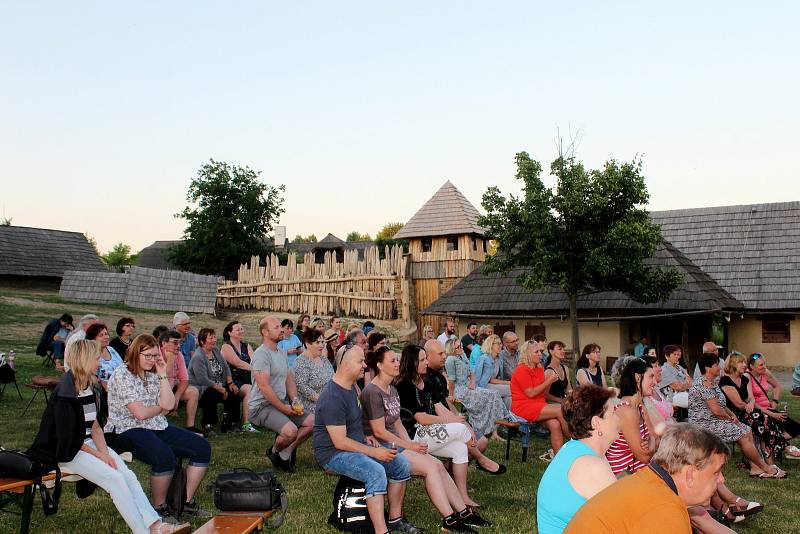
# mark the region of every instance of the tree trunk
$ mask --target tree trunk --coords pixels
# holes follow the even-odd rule
[[[577,310],[577,294],[568,294],[570,308],[569,312],[572,336],[573,360],[573,365],[576,363],[581,351],[579,336],[579,330]]]

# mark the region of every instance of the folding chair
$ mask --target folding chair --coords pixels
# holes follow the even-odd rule
[[[5,364],[0,367],[0,384],[2,384],[2,390],[0,390],[0,397],[2,397],[8,384],[13,383],[18,393],[20,400],[23,399],[17,383],[16,378],[15,370],[10,367],[12,366]]]

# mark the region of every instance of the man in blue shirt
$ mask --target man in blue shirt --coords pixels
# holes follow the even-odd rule
[[[197,346],[197,341],[195,335],[191,329],[191,320],[185,312],[176,312],[173,318],[173,326],[175,331],[181,336],[180,347],[180,351],[188,368],[192,357]]]
[[[303,344],[294,332],[294,323],[289,319],[285,319],[280,323],[283,331],[283,339],[278,342],[278,348],[285,350],[288,356],[288,367],[292,369],[296,359],[303,351]]]

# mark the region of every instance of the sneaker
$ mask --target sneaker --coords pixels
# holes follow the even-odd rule
[[[168,524],[163,522],[160,529],[160,534],[187,534],[191,532],[191,523],[172,524]]]
[[[184,503],[183,513],[197,518],[207,518],[212,515],[197,504],[195,499]]]
[[[266,455],[272,464],[275,469],[279,469],[285,472],[293,472],[291,464],[291,460],[283,460],[280,456],[278,452],[274,452],[271,445],[266,451]]]
[[[255,433],[257,434],[261,432],[261,431],[256,428],[250,423],[249,422],[241,426],[241,431],[247,433]]]
[[[167,524],[175,525],[179,523],[178,519],[174,516],[166,503],[155,509],[157,513],[161,518],[162,523]]]
[[[452,514],[454,515],[448,517],[442,518],[441,532],[452,532],[473,533],[477,532],[468,525],[461,521],[457,514]]]
[[[390,532],[408,532],[417,533],[424,532],[424,530],[408,522],[404,516],[402,516],[394,520],[387,521],[387,526]]]
[[[466,525],[473,527],[479,527],[490,526],[493,524],[491,522],[483,518],[476,512],[471,507],[467,506],[465,510],[459,513],[459,520]]]

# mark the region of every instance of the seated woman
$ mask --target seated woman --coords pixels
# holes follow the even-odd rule
[[[720,373],[718,356],[711,353],[703,353],[698,362],[702,376],[695,380],[693,385],[689,392],[689,422],[702,427],[716,435],[725,442],[737,442],[740,446],[744,455],[750,463],[750,476],[764,478],[786,478],[786,473],[776,466],[770,465],[763,461],[755,445],[750,428],[742,423],[738,419],[726,406],[725,397],[716,381]]]
[[[520,350],[519,364],[513,374],[511,382],[512,405],[511,409],[513,414],[526,421],[542,423],[550,432],[550,440],[553,454],[557,454],[564,442],[565,437],[570,437],[569,430],[563,416],[560,404],[547,404],[545,397],[545,391],[559,378],[552,373],[546,376],[541,362],[541,350],[538,342],[528,341],[523,344]]]
[[[374,378],[361,393],[361,402],[364,415],[365,435],[373,436],[383,444],[397,449],[410,462],[412,475],[424,477],[426,490],[432,502],[442,517],[442,530],[454,532],[475,532],[471,527],[478,527],[490,524],[466,505],[456,485],[440,461],[427,453],[428,447],[427,443],[422,441],[412,441],[400,419],[400,398],[393,384],[400,372],[400,359],[389,347],[382,347],[367,354],[367,365],[373,370]]]
[[[150,486],[156,511],[163,517],[170,517],[172,513],[166,503],[166,495],[179,458],[189,458],[189,464],[186,469],[186,493],[187,499],[182,512],[197,517],[207,517],[211,515],[196,504],[195,494],[207,470],[211,455],[209,442],[191,431],[170,425],[165,416],[174,407],[175,399],[166,374],[166,364],[153,337],[145,334],[138,335],[127,349],[125,364],[117,368],[109,383],[109,415],[106,431],[115,433],[132,447],[133,457],[151,467]]]
[[[189,372],[189,384],[197,388],[200,396],[198,405],[202,410],[201,424],[203,431],[207,437],[213,436],[213,427],[218,423],[217,404],[223,403],[223,421],[221,427],[221,432],[238,431],[239,410],[238,387],[233,383],[229,366],[216,346],[217,336],[212,328],[202,328],[198,334],[198,347],[190,361]]]
[[[652,394],[644,399],[646,407],[649,413],[657,435],[662,435],[665,428],[659,428],[661,423],[666,425],[673,421],[674,410],[674,405],[664,397],[657,386],[652,388]],[[660,384],[663,378],[662,371],[662,367],[657,356],[646,352],[642,359],[652,366],[654,377],[654,384]]]
[[[86,332],[85,339],[90,340],[95,340],[99,343],[101,350],[101,354],[100,365],[98,369],[98,377],[103,387],[107,390],[107,382],[117,367],[123,364],[123,359],[110,344],[110,337],[106,326],[102,323],[94,323],[87,328]]]
[[[611,390],[591,384],[579,386],[571,392],[560,406],[573,438],[561,448],[545,471],[538,486],[536,503],[537,525],[539,534],[561,534],[575,513],[585,502],[603,489],[617,481],[604,455],[619,432],[619,420],[614,408],[614,394]]]
[[[647,466],[656,449],[655,440],[651,438],[655,433],[648,414],[643,405],[643,399],[651,395],[654,385],[654,377],[652,367],[642,359],[634,357],[627,364],[622,371],[619,384],[619,394],[620,400],[615,409],[619,419],[619,433],[605,454],[614,475],[618,477],[624,474],[632,474]]]
[[[787,446],[786,440],[772,418],[765,414],[756,404],[752,389],[752,384],[747,373],[748,367],[748,361],[745,356],[737,352],[732,352],[726,360],[725,375],[719,381],[720,388],[725,396],[727,405],[740,421],[750,427],[757,444],[763,451],[768,464],[774,463],[775,456],[785,450]],[[788,450],[786,454],[791,454]]]
[[[252,347],[244,340],[245,330],[241,323],[232,320],[223,330],[223,343],[220,352],[230,368],[232,380],[238,390],[237,396],[241,399],[242,420],[241,431],[255,433],[260,433],[249,421],[249,413],[248,406],[251,387],[251,360],[253,353]]]
[[[498,392],[505,403],[506,407],[510,409],[511,404],[510,381],[498,379],[499,365],[498,357],[502,348],[502,344],[499,336],[493,334],[485,339],[481,347],[482,354],[478,359],[474,370],[475,374],[475,379],[477,387],[485,388],[494,390]]]
[[[607,387],[606,378],[600,366],[601,352],[601,347],[595,343],[590,343],[584,347],[580,357],[576,363],[576,380],[579,385],[594,384],[603,387]]]
[[[545,394],[547,402],[561,404],[567,396],[572,390],[569,380],[569,373],[568,369],[563,363],[565,356],[565,345],[563,342],[554,340],[547,345],[547,349],[550,359],[545,369],[545,375],[554,373],[558,379],[552,382]]]
[[[661,370],[662,368],[662,380],[656,385],[664,399],[670,401],[675,406],[682,408],[688,408],[688,392],[693,383],[692,378],[680,363],[681,359],[682,351],[681,347],[677,345],[666,345],[662,351]]]
[[[316,404],[323,389],[333,376],[334,370],[326,355],[323,355],[325,344],[323,335],[313,329],[307,329],[303,334],[302,340],[305,350],[295,361],[294,373],[298,396],[306,413],[312,418],[316,409]]]
[[[124,359],[126,351],[132,340],[133,333],[135,329],[135,322],[133,318],[129,317],[121,317],[117,323],[115,330],[117,337],[110,341],[109,345]]]
[[[172,525],[164,523],[150,504],[136,476],[115,451],[107,447],[103,431],[108,413],[104,393],[96,378],[101,358],[99,342],[90,340],[78,340],[71,348],[70,368],[60,380],[43,415],[38,433],[30,450],[36,457],[51,458],[58,462],[60,469],[79,475],[108,492],[118,511],[131,531],[135,533],[185,533],[190,531],[190,524]]]
[[[340,341],[340,335],[345,333],[340,329],[329,328],[324,335],[324,345],[323,356],[327,358],[333,369],[336,362],[336,354],[338,349],[342,344]],[[335,318],[335,322],[341,323],[341,318]]]
[[[447,356],[445,362],[445,371],[447,375],[448,396],[459,402],[467,411],[469,423],[472,427],[478,440],[483,436],[491,436],[496,430],[496,420],[507,418],[509,413],[499,394],[495,391],[476,387],[474,375],[470,370],[469,361],[462,348],[460,340],[454,336],[445,343],[445,352]]]
[[[467,470],[469,459],[468,445],[475,446],[476,442],[470,430],[463,422],[463,418],[454,414],[444,406],[446,399],[440,399],[432,387],[425,387],[424,378],[427,371],[427,353],[415,345],[408,345],[402,350],[400,372],[396,385],[400,401],[400,409],[401,420],[409,436],[415,441],[427,444],[429,455],[451,459],[453,478],[464,502],[469,506],[479,506],[469,496],[467,486]]]
[[[788,417],[787,409],[779,407],[782,391],[779,383],[768,369],[766,363],[766,357],[760,353],[753,353],[748,360],[749,373],[751,380],[752,392],[757,406],[768,416],[783,433],[784,437],[788,440],[800,436],[800,423]],[[795,446],[788,446],[786,450],[793,458],[800,452]],[[768,395],[772,389],[772,400]]]

